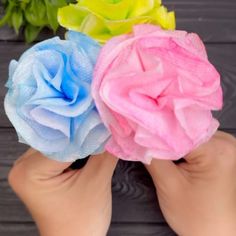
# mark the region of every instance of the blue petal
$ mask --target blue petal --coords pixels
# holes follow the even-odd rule
[[[12,79],[16,69],[18,65],[18,62],[16,60],[12,60],[9,65],[9,78],[5,86],[9,88],[12,88],[13,87],[13,83]]]
[[[59,115],[62,115],[68,117],[76,117],[80,115],[85,112],[92,107],[96,106],[95,105],[92,98],[90,90],[90,86],[86,83],[84,83],[82,87],[81,85],[80,88],[79,94],[75,101],[69,101],[64,99],[56,98],[47,98],[39,100],[39,99],[33,102],[30,103],[40,105],[44,108]]]
[[[54,129],[52,130],[57,130],[61,132],[66,136],[69,138],[70,138],[70,127],[71,119],[67,117],[61,116],[46,110],[40,107],[33,108],[30,112],[31,117],[38,123],[49,128]]]
[[[59,98],[63,97],[63,94],[54,87],[56,87],[55,83],[54,85],[52,85],[48,82],[51,81],[51,78],[46,69],[41,63],[37,61],[33,66],[33,71],[32,76],[36,82],[37,86],[37,89],[34,95],[29,101],[28,103],[30,103],[37,100],[47,98]],[[59,82],[57,83],[60,83],[60,81],[58,78]]]
[[[36,52],[41,51],[47,49],[51,50],[52,49],[56,46],[61,44],[61,41],[59,37],[53,37],[53,38],[45,40],[36,44],[24,52],[21,56],[19,62],[20,62],[26,58],[30,56]]]
[[[103,124],[96,111],[93,110],[81,116],[77,122],[79,122],[75,126],[76,133],[74,138],[71,142],[69,146],[63,152],[53,153],[47,153],[47,157],[48,156],[53,159],[63,161],[73,161],[77,159],[82,159],[92,154],[98,154],[104,152],[104,146],[106,142],[110,136],[110,134]]]
[[[47,139],[43,138],[36,131],[35,133],[35,129],[31,127],[32,123],[27,120],[22,119],[16,112],[15,105],[10,102],[8,94],[7,94],[4,101],[4,105],[7,116],[8,115],[9,119],[15,128],[18,134],[19,133],[22,137],[21,141],[24,140],[26,144],[30,144],[31,147],[35,148],[35,149],[45,153],[48,152],[59,152],[63,150],[68,146],[69,142],[68,138],[62,137],[64,138],[59,138],[56,140],[51,141]],[[43,127],[37,127],[39,130]]]
[[[101,47],[96,41],[84,34],[79,32],[72,31],[68,31],[65,36],[66,38],[67,39],[71,41],[76,43],[78,48],[83,49],[85,53],[86,57],[89,57],[93,65],[95,65],[97,60],[97,56],[98,56],[101,49]]]

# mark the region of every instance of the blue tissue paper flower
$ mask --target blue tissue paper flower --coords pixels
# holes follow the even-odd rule
[[[6,113],[16,130],[19,138],[19,141],[25,143],[38,150],[50,158],[60,161],[72,161],[83,158],[92,154],[97,154],[103,151],[104,145],[109,137],[109,133],[103,124],[99,116],[91,95],[91,85],[94,67],[101,47],[92,39],[78,32],[69,31],[66,36],[66,40],[62,40],[57,37],[38,43],[22,55],[18,62],[14,60],[10,62],[9,71],[9,79],[6,85],[9,89],[5,99],[5,107]]]

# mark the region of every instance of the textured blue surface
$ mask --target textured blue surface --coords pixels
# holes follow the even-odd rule
[[[62,40],[58,37],[42,41],[26,51],[20,58],[18,62],[14,60],[10,62],[9,71],[9,79],[7,83],[8,91],[4,103],[7,116],[17,131],[20,141],[29,145],[53,159],[61,161],[71,161],[84,158],[89,155],[100,153],[103,149],[105,143],[109,136],[108,132],[102,123],[97,111],[91,95],[90,88],[93,77],[93,72],[97,57],[101,47],[92,39],[80,33],[69,31],[66,35],[66,40]]]

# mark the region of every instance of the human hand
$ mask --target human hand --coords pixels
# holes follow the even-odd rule
[[[156,189],[159,203],[165,218],[174,231],[179,235],[184,236],[236,236],[236,139],[232,136],[222,132],[217,132],[213,138],[207,143],[203,145],[184,158],[186,162],[176,165],[172,161],[158,160],[153,160],[150,166],[146,166],[153,179]]]
[[[117,159],[107,153],[95,156],[90,158],[84,168],[77,170],[69,170],[70,163],[62,163],[48,159],[38,152],[30,148],[24,155],[18,159],[9,174],[9,183],[13,189],[26,205],[35,221],[42,236],[79,236],[105,236],[111,221],[111,181],[114,170],[117,163]]]

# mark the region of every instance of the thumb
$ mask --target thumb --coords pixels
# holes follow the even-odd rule
[[[183,175],[181,171],[175,163],[169,160],[153,159],[150,165],[146,165],[146,168],[152,177],[154,183],[157,190],[164,191],[169,190],[174,191],[180,187],[185,180]]]
[[[107,152],[104,152],[104,153],[97,155],[92,155],[89,159],[87,163],[83,169],[80,170],[83,172],[88,176],[94,178],[94,176],[100,177],[108,179],[111,179],[113,175],[114,171],[118,161],[118,158],[115,157],[111,154]]]

